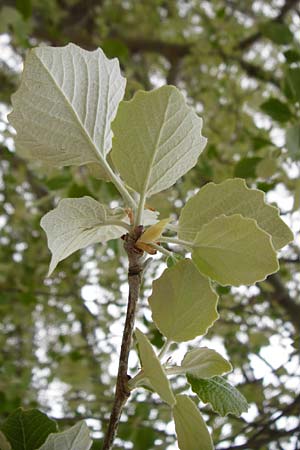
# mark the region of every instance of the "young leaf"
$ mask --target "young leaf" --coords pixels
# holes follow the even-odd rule
[[[182,210],[179,220],[179,238],[185,240],[191,241],[195,239],[197,232],[199,232],[203,226],[222,214],[229,216],[235,214],[241,214],[242,216],[254,219],[262,229],[272,236],[272,242],[275,249],[279,249],[293,240],[293,235],[290,229],[280,217],[278,209],[265,203],[265,194],[261,191],[254,189],[249,189],[243,179],[229,179],[219,184],[211,183],[206,184],[199,192],[188,201]]]
[[[150,243],[154,242],[154,243],[158,241],[166,226],[170,221],[169,217],[168,219],[163,219],[146,229],[138,240],[137,243],[137,247],[140,242],[143,243]]]
[[[149,381],[154,390],[159,394],[161,398],[171,406],[175,405],[175,399],[172,391],[170,385],[169,381],[160,362],[155,353],[147,337],[138,329],[136,329],[135,334],[137,340],[139,353],[141,359],[143,372],[145,376]]]
[[[164,86],[150,92],[138,91],[131,101],[121,103],[115,120],[112,125],[114,136],[113,142],[112,159],[114,164],[127,184],[142,195],[142,197],[149,197],[154,194],[170,187],[184,174],[194,166],[206,143],[206,139],[201,136],[202,121],[191,108],[186,105],[184,98],[178,89],[172,86]]]
[[[115,224],[120,217],[119,210],[116,216],[113,210],[109,210],[92,198],[87,196],[82,198],[66,199],[61,200],[56,208],[46,214],[41,221],[41,225],[47,235],[49,248],[52,253],[52,257],[48,274],[49,277],[57,265],[59,261],[63,260],[76,251],[89,245],[99,242],[103,243],[109,240],[117,238],[124,234],[125,229]]]
[[[239,416],[244,412],[247,412],[248,408],[248,404],[245,398],[239,391],[223,378],[218,376],[207,379],[200,379],[188,374],[187,377],[188,381],[192,389],[204,403],[210,403],[214,411],[223,416],[224,416],[230,413]]]
[[[65,431],[60,433],[50,434],[46,441],[38,450],[89,450],[92,445],[92,441],[90,437],[90,433],[88,428],[85,422],[81,421],[71,428]]]
[[[29,52],[26,60],[21,84],[18,91],[12,96],[13,111],[10,115],[10,122],[15,128],[17,132],[16,143],[17,149],[26,157],[44,162],[50,165],[60,166],[67,165],[80,165],[92,162],[103,162],[111,147],[112,134],[110,125],[115,116],[119,103],[123,97],[126,81],[121,75],[117,59],[109,60],[100,49],[90,52],[82,49],[73,44],[63,47],[52,48],[44,46],[33,49]]]
[[[173,409],[173,414],[175,423],[175,427],[178,440],[178,445],[180,450],[203,450],[213,450],[213,443],[211,437],[204,421],[195,403],[186,395],[176,395],[176,404]]]
[[[43,443],[49,434],[57,432],[57,426],[56,422],[48,418],[46,415],[35,409],[29,410],[24,410],[19,408],[11,414],[1,426],[1,431],[9,442],[14,450],[37,450]]]
[[[204,274],[222,285],[231,285],[238,286],[244,284],[251,284],[265,279],[267,275],[276,272],[279,268],[277,257],[271,242],[271,236],[259,228],[255,220],[242,217],[239,213],[228,217],[223,215],[216,218],[201,228],[200,232],[197,233],[194,243],[195,247],[192,253],[192,259],[200,271]]]
[[[232,368],[231,364],[218,353],[216,351],[206,348],[199,348],[187,352],[181,364],[181,368],[185,369],[186,373],[192,375],[196,378],[209,378],[217,375],[221,375],[225,373],[230,372]]]
[[[152,312],[153,320],[160,331],[170,340],[178,342],[190,340],[200,335],[204,335],[212,324],[218,319],[217,306],[218,297],[211,287],[209,280],[201,275],[190,259],[185,259],[170,268],[166,269],[161,277],[153,282],[153,291],[149,301]]]

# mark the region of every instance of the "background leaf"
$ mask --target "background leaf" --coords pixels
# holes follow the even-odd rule
[[[57,432],[57,427],[56,422],[48,418],[46,415],[35,409],[29,410],[25,410],[19,408],[7,418],[0,428],[2,432],[10,443],[13,450],[37,450],[43,443],[49,434]]]
[[[279,100],[275,98],[271,98],[266,101],[262,103],[260,107],[263,112],[267,114],[275,120],[282,123],[286,122],[291,119],[292,115],[292,114],[287,104],[286,104]]]

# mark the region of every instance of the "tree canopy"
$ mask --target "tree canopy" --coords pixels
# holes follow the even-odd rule
[[[21,62],[29,48],[42,44],[62,46],[72,42],[88,50],[100,47],[109,58],[118,57],[127,83],[124,99],[129,100],[138,89],[150,90],[168,83],[177,86],[203,119],[202,132],[208,142],[196,165],[173,186],[162,178],[149,177],[149,185],[141,187],[129,173],[124,175],[126,183],[135,189],[145,189],[152,194],[149,207],[160,211],[161,218],[170,217],[176,221],[183,206],[186,216],[193,216],[193,203],[187,200],[203,186],[211,192],[211,206],[216,204],[218,186],[237,202],[231,213],[240,214],[237,197],[247,187],[263,190],[268,200],[278,206],[285,221],[294,231],[297,239],[280,251],[280,271],[251,287],[228,287],[219,273],[214,278],[214,287],[220,298],[218,309],[220,319],[204,338],[198,338],[197,343],[205,344],[207,339],[233,363],[234,371],[228,377],[248,400],[251,409],[240,417],[217,417],[217,400],[212,406],[201,404],[217,449],[296,449],[299,436],[300,397],[299,390],[300,365],[299,360],[300,309],[299,296],[299,248],[298,244],[300,193],[300,132],[299,119],[300,89],[299,2],[214,0],[201,2],[190,0],[108,1],[102,0],[26,0],[14,2],[3,0],[0,9],[0,196],[1,200],[0,231],[0,362],[0,423],[19,406],[41,409],[57,420],[62,430],[84,418],[94,433],[96,449],[103,436],[111,409],[120,339],[120,326],[123,322],[126,306],[126,263],[121,239],[79,251],[60,263],[51,278],[46,278],[50,257],[40,219],[63,198],[90,197],[117,209],[120,198],[114,185],[105,181],[98,165],[46,168],[37,162],[30,163],[14,151],[14,131],[7,121],[11,95],[19,86]],[[174,448],[175,439],[169,409],[154,395],[137,392],[123,415],[115,448],[154,449]],[[148,305],[153,280],[162,272],[162,262],[155,258],[146,271],[138,313],[138,323],[156,348],[161,349],[163,342],[162,335],[153,325]],[[122,165],[122,148],[131,142],[129,135],[127,143],[121,137],[112,156],[115,166]],[[130,102],[122,107],[129,123],[142,121],[143,117],[130,115]],[[179,220],[181,238],[188,241],[190,231],[185,231],[183,213]],[[130,358],[130,369],[136,369],[140,365],[133,351]],[[122,136],[118,120],[113,123],[113,132]],[[226,179],[239,177],[234,188],[226,184]],[[205,391],[205,383],[195,383],[192,389]],[[174,343],[174,361],[182,359]],[[180,403],[190,409],[185,396],[180,396]],[[283,244],[274,238],[274,248],[280,248]],[[194,201],[201,203],[201,189]],[[166,191],[155,190],[160,182]],[[209,220],[203,215],[194,220]],[[176,389],[181,393],[180,378]],[[172,88],[165,94],[172,95]]]

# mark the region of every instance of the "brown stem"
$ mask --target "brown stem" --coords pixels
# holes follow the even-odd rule
[[[124,327],[120,354],[119,363],[115,394],[113,406],[108,426],[103,445],[102,450],[111,450],[114,442],[122,411],[130,395],[130,391],[128,387],[128,359],[130,350],[135,319],[136,307],[139,295],[143,267],[142,262],[143,251],[139,250],[135,246],[136,241],[142,233],[143,228],[139,226],[135,228],[132,234],[124,236],[124,247],[127,253],[129,262],[128,276],[129,292],[126,318]]]

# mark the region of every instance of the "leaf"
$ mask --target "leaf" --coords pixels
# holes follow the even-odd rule
[[[300,70],[299,66],[294,68],[289,68],[287,71],[286,75],[286,79],[285,81],[290,95],[289,95],[295,102],[299,102],[300,100]]]
[[[292,159],[296,161],[300,159],[300,125],[296,125],[291,127],[286,130],[286,146]]]
[[[291,64],[292,63],[300,61],[300,54],[298,50],[294,49],[290,49],[284,52],[283,51],[284,57],[285,57],[287,62]]]
[[[26,60],[21,84],[18,90],[12,97],[13,112],[9,116],[10,122],[17,131],[16,144],[17,148],[25,157],[42,161],[50,165],[60,166],[69,165],[81,165],[93,162],[99,162],[105,166],[105,158],[111,148],[112,134],[110,125],[116,114],[119,102],[123,98],[126,80],[121,76],[118,60],[108,60],[100,48],[91,52],[82,49],[73,44],[62,47],[53,48],[44,46],[33,49],[29,52]]]
[[[145,377],[149,380],[150,384],[163,400],[171,406],[175,405],[175,399],[172,391],[170,385],[169,381],[160,362],[155,353],[147,337],[138,329],[136,329],[135,334],[137,340],[139,353],[141,359],[143,372]]]
[[[28,410],[24,410],[19,408],[11,414],[1,426],[1,430],[11,445],[14,450],[35,450],[41,446],[49,434],[57,431],[57,426],[56,422],[48,418],[46,415],[35,409]]]
[[[213,443],[211,437],[204,421],[195,403],[186,395],[176,395],[176,404],[173,409],[173,414],[175,423],[175,427],[178,440],[178,445],[180,450],[203,450],[213,450]]]
[[[283,123],[291,119],[292,115],[292,114],[287,104],[282,102],[279,100],[275,98],[271,98],[267,100],[267,101],[260,105],[261,110],[268,115],[273,119],[279,122]]]
[[[288,26],[283,23],[277,22],[273,20],[268,22],[261,24],[260,28],[263,35],[267,37],[275,43],[279,45],[285,45],[290,44],[293,40],[293,34],[290,30]]]
[[[223,378],[218,376],[207,379],[202,379],[196,378],[189,374],[187,377],[192,389],[204,403],[210,403],[214,411],[223,416],[224,416],[230,413],[239,416],[244,412],[247,412],[249,406],[243,395],[227,381]]]
[[[262,158],[258,157],[253,157],[249,158],[243,158],[239,161],[237,163],[234,169],[234,175],[235,177],[246,178],[256,178],[256,168],[257,164],[261,161]]]
[[[273,176],[276,173],[277,169],[277,162],[274,158],[270,157],[266,157],[266,158],[261,160],[257,165],[256,170],[257,177],[262,178],[269,178]]]
[[[141,243],[139,242],[148,243],[157,242],[161,236],[161,235],[165,229],[166,225],[170,222],[171,218],[166,218],[168,219],[163,219],[161,220],[144,231],[140,238],[137,240],[137,244]]]
[[[300,179],[297,179],[295,183],[294,194],[293,211],[296,211],[300,209]]]
[[[201,275],[194,265],[191,260],[185,259],[170,268],[166,269],[160,278],[153,283],[153,292],[149,299],[149,303],[151,308],[153,319],[158,329],[170,340],[180,342],[190,340],[200,335],[206,334],[207,330],[218,318],[217,305],[218,297],[211,287],[209,280]]]
[[[206,143],[206,139],[201,136],[202,121],[191,108],[186,105],[184,98],[178,89],[173,86],[164,86],[150,92],[138,91],[131,101],[121,103],[115,120],[112,125],[114,135],[112,155],[112,159],[115,166],[128,185],[144,197],[148,197],[172,186],[177,180],[194,166]]]
[[[261,191],[254,189],[249,189],[243,179],[229,179],[219,184],[209,183],[201,188],[199,192],[188,201],[182,210],[179,220],[179,235],[180,239],[191,241],[195,239],[197,232],[199,232],[203,226],[222,214],[229,216],[235,214],[240,214],[244,217],[252,218],[257,221],[258,226],[272,236],[272,242],[275,249],[279,249],[293,240],[293,235],[290,229],[280,217],[278,209],[265,203],[265,194]]]
[[[218,353],[216,351],[206,348],[199,348],[187,352],[181,364],[181,368],[185,369],[186,373],[190,374],[197,378],[209,378],[217,375],[221,375],[228,372],[232,371],[232,367],[230,363]]]
[[[81,421],[71,428],[63,432],[59,433],[51,434],[43,445],[38,450],[89,450],[92,445],[92,441],[90,437],[90,433],[88,428],[85,422]]]
[[[92,244],[100,242],[103,243],[109,240],[118,238],[126,232],[124,228],[114,224],[115,220],[120,218],[120,214],[114,214],[114,210],[110,210],[90,197],[81,197],[83,198],[66,199],[61,200],[56,208],[46,214],[41,221],[41,226],[47,234],[48,242],[48,246],[52,254],[52,257],[49,269],[48,276],[53,272],[59,261],[63,260],[76,251]]]
[[[10,443],[9,443],[4,434],[0,431],[0,450],[12,450]]]
[[[242,217],[239,213],[228,217],[223,215],[216,218],[201,228],[200,232],[197,233],[194,243],[195,247],[192,253],[192,258],[198,269],[204,274],[222,285],[232,285],[237,286],[251,284],[265,279],[267,275],[276,272],[279,268],[275,250],[272,245],[270,235],[257,226],[256,220]]]
[[[108,182],[112,180],[110,178],[109,176],[101,164],[97,163],[90,163],[86,166],[89,172],[90,176],[91,176],[96,179],[101,180]]]

